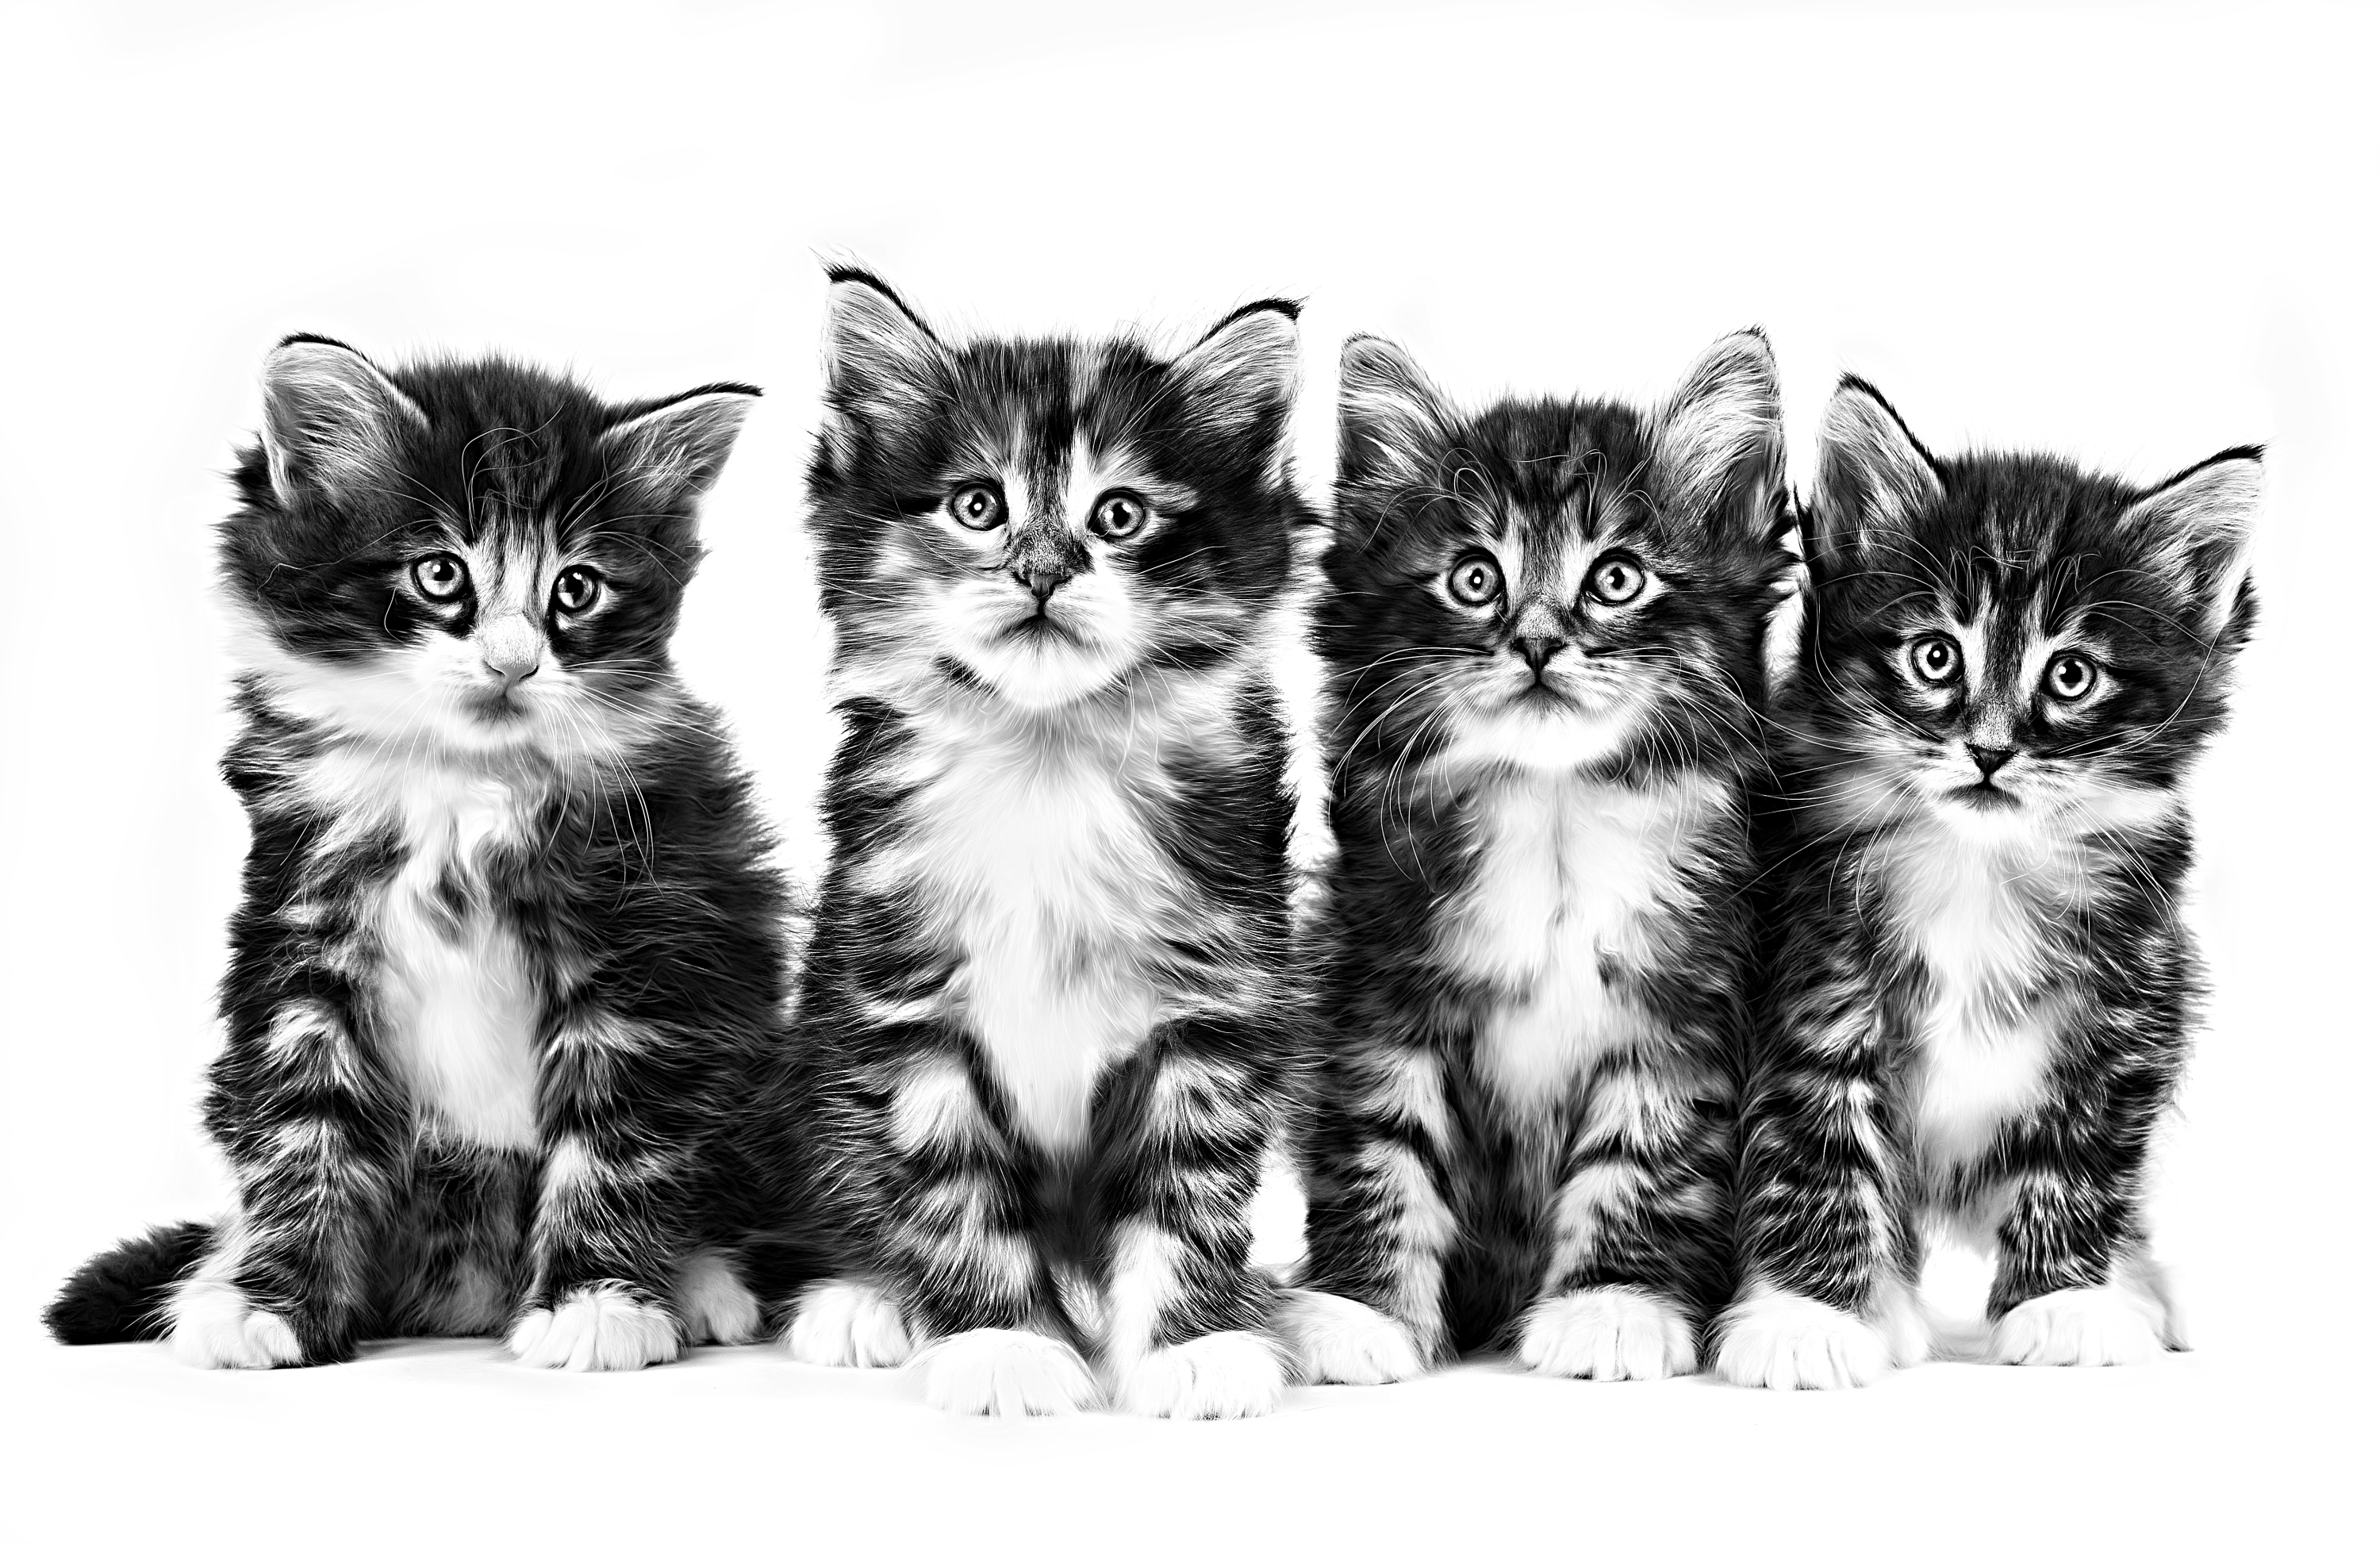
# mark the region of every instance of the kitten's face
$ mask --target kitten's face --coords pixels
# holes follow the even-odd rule
[[[2253,609],[2241,560],[2260,469],[2253,453],[2229,453],[2149,493],[2045,456],[1929,457],[1871,390],[1852,383],[1830,408],[1814,520],[1813,569],[1818,595],[1805,685],[1819,743],[1831,753],[1826,796],[1843,821],[1879,824],[1917,813],[1979,838],[2022,839],[2044,832],[2075,835],[2155,824],[2172,806],[2177,780],[2222,717],[2230,655],[2244,638]]]
[[[1786,558],[1778,541],[1776,395],[1767,347],[1755,334],[1723,341],[1659,414],[1603,404],[1507,403],[1468,419],[1449,409],[1402,353],[1373,338],[1350,343],[1342,395],[1339,540],[1330,555],[1321,638],[1341,686],[1341,741],[1351,755],[1557,771],[1613,766],[1632,756],[1678,765],[1722,741],[1749,742],[1760,638]]]
[[[274,709],[331,733],[429,754],[533,750],[559,759],[615,755],[661,712],[673,680],[666,650],[684,586],[698,559],[690,501],[714,476],[751,397],[748,389],[711,390],[646,409],[611,408],[571,384],[500,362],[428,366],[387,375],[337,344],[298,339],[278,349],[267,366],[267,436],[239,469],[243,504],[222,530],[223,573],[237,608],[243,672]]]
[[[1197,668],[1236,652],[1286,579],[1289,523],[1295,510],[1281,445],[1294,375],[1292,312],[1272,304],[1238,312],[1180,359],[1160,362],[1133,342],[982,342],[956,348],[941,343],[874,280],[853,274],[834,284],[828,323],[830,417],[812,466],[811,490],[821,544],[825,605],[836,621],[846,685],[870,694],[957,687],[1033,713],[1062,709],[1148,672]]]

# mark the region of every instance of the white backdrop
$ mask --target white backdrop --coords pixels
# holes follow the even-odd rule
[[[765,6],[90,6],[0,11],[0,587],[6,1145],[0,1340],[9,1368],[0,1515],[50,1538],[164,1514],[201,1536],[304,1509],[340,1536],[577,1519],[604,1532],[722,1525],[1205,1533],[1228,1526],[1756,1528],[1784,1538],[2163,1523],[2315,1531],[2373,1432],[2352,1391],[2371,1274],[2373,711],[2375,181],[2373,30],[2349,7],[1434,6],[1214,0],[1134,20],[1100,5],[824,12]],[[2245,440],[2273,447],[2257,571],[2266,618],[2243,663],[2235,728],[2204,768],[2200,918],[2217,988],[2158,1213],[2202,1349],[2149,1369],[2072,1373],[1934,1366],[1851,1396],[1550,1384],[1477,1368],[1405,1390],[1302,1392],[1283,1416],[1239,1429],[1172,1429],[1102,1415],[1020,1430],[928,1414],[903,1376],[799,1369],[759,1349],[591,1380],[514,1369],[483,1344],[416,1348],[337,1369],[267,1375],[186,1373],[154,1345],[67,1353],[39,1340],[36,1307],[79,1258],[139,1225],[212,1211],[226,1190],[193,1118],[245,828],[212,766],[226,730],[209,552],[234,448],[257,422],[256,364],[281,334],[318,330],[380,355],[502,347],[625,396],[740,378],[768,388],[705,517],[713,555],[693,594],[679,656],[697,687],[727,707],[801,871],[820,856],[809,808],[831,744],[798,480],[814,405],[820,252],[871,261],[941,321],[992,329],[1192,328],[1259,294],[1307,296],[1304,472],[1326,486],[1336,346],[1354,329],[1397,336],[1451,389],[1658,393],[1718,333],[1759,322],[1782,359],[1797,472],[1836,373],[1870,375],[1932,444],[2050,445],[2146,480]],[[1274,1210],[1267,1244],[1293,1249],[1293,1210]]]

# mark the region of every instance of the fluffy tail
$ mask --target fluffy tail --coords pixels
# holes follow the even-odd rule
[[[214,1227],[201,1222],[161,1226],[92,1258],[74,1273],[42,1315],[45,1326],[59,1342],[71,1345],[161,1339],[168,1330],[164,1315],[173,1287],[195,1268],[213,1241]]]

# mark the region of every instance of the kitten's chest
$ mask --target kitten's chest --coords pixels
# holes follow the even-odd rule
[[[1024,1134],[1054,1151],[1080,1142],[1099,1076],[1138,1048],[1167,1010],[1181,943],[1224,922],[1193,902],[1185,876],[1157,836],[1153,767],[1146,758],[1111,746],[990,742],[944,748],[935,777],[914,792],[910,829],[878,878],[896,879],[955,960],[947,1005],[965,1025],[1008,1096],[1012,1116]]]
[[[1933,1165],[1956,1165],[1982,1154],[2003,1127],[2040,1103],[2063,1031],[2077,1009],[2073,993],[2058,989],[2058,886],[2039,882],[2055,872],[2051,854],[1974,853],[1947,845],[1901,855],[1894,882],[1896,921],[1924,971],[1912,1010],[1909,1093],[1914,1137],[1921,1155]]]
[[[360,909],[376,960],[370,987],[373,1024],[424,1127],[441,1137],[491,1149],[528,1151],[538,1146],[536,1028],[543,1003],[539,976],[513,929],[490,871],[507,855],[527,847],[544,790],[529,781],[416,767],[377,787],[377,804],[360,802],[346,814],[393,834],[402,857]]]
[[[1471,806],[1469,833],[1475,857],[1463,891],[1441,907],[1433,944],[1442,963],[1457,976],[1489,990],[1492,1005],[1471,1049],[1478,1075],[1511,1105],[1530,1107],[1563,1094],[1599,1054],[1645,1035],[1652,1026],[1625,981],[1652,962],[1659,931],[1690,894],[1679,864],[1709,805],[1711,789],[1690,783],[1642,791],[1578,778],[1517,778],[1479,792]]]

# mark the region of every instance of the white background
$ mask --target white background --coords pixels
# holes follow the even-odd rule
[[[996,19],[993,8],[407,5],[381,17],[290,5],[10,6],[0,23],[0,628],[6,1085],[0,1514],[21,1538],[90,1537],[167,1519],[183,1535],[471,1536],[500,1522],[674,1538],[743,1521],[779,1533],[1119,1534],[1753,1532],[1763,1538],[2236,1531],[2305,1538],[2350,1529],[2344,1490],[2374,1436],[2358,1384],[2370,1361],[2373,844],[2374,187],[2374,33],[2348,8],[1385,6],[1220,0],[1135,21],[1091,3]],[[798,479],[814,403],[820,251],[863,256],[960,327],[1187,330],[1267,293],[1308,296],[1303,469],[1325,486],[1336,345],[1357,328],[1402,338],[1450,389],[1658,393],[1718,333],[1766,324],[1784,367],[1797,474],[1835,374],[1869,374],[1934,444],[2045,445],[2147,480],[2243,440],[2274,447],[2257,571],[2266,618],[2243,663],[2235,726],[2203,771],[2201,919],[2217,992],[2165,1172],[2160,1220],[2202,1349],[2146,1369],[2070,1372],[1935,1365],[1844,1396],[1551,1383],[1483,1366],[1404,1389],[1300,1392],[1280,1417],[1184,1429],[1106,1416],[1006,1429],[928,1413],[906,1376],[804,1369],[757,1348],[633,1375],[534,1374],[478,1343],[391,1348],[343,1368],[261,1375],[187,1372],[153,1344],[66,1352],[39,1339],[36,1307],[89,1251],[144,1224],[212,1211],[227,1193],[193,1119],[245,829],[212,766],[226,730],[209,551],[234,447],[257,423],[256,364],[280,334],[320,330],[381,355],[500,347],[630,395],[740,377],[769,388],[706,515],[712,550],[682,635],[686,674],[730,711],[801,870],[820,852],[809,810],[831,743]],[[1294,1249],[1294,1210],[1273,1210],[1268,1249]]]

